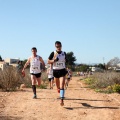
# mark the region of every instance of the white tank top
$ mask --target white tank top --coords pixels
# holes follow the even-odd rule
[[[62,50],[61,54],[57,54],[56,57],[60,58],[59,59],[58,61],[53,63],[53,69],[56,70],[64,69],[65,67],[65,54]],[[54,54],[56,54],[56,51],[54,51]]]
[[[30,73],[35,73],[33,74],[41,73],[40,64],[40,59],[39,61],[40,57],[40,56],[37,55],[35,58],[31,57],[30,66]]]
[[[70,78],[71,74],[69,69],[68,71],[68,73],[67,77]]]
[[[48,78],[53,78],[53,69],[49,68],[48,73]]]

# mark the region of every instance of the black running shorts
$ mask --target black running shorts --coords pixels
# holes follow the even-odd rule
[[[52,78],[48,78],[49,82],[55,79],[54,78],[53,76]]]
[[[68,81],[70,81],[70,78],[67,78]]]
[[[66,69],[56,70],[53,69],[53,76],[56,78],[64,77],[67,73]]]
[[[36,78],[40,78],[41,77],[41,73],[36,73],[38,74],[31,73],[32,76],[33,74]]]

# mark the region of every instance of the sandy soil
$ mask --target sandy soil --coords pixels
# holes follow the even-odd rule
[[[97,93],[90,89],[85,87],[85,85],[80,81],[78,80],[81,78],[75,77],[74,77],[72,81],[71,81],[67,90],[66,91],[65,100],[65,104],[62,108],[60,105],[60,101],[59,96],[55,87],[53,90],[46,89],[46,90],[37,89],[37,93],[38,99],[32,99],[33,94],[31,89],[25,89],[24,91],[10,92],[11,93],[0,92],[0,120],[120,120],[120,95],[118,94],[109,94]]]

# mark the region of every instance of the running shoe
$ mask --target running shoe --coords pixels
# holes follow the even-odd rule
[[[37,95],[35,95],[34,94],[33,99],[37,99]]]

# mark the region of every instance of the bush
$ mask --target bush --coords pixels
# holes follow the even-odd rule
[[[3,91],[11,91],[16,90],[17,86],[18,88],[22,82],[22,78],[20,73],[19,75],[19,73],[15,67],[12,67],[10,66],[6,68],[2,71],[0,71],[0,86]]]
[[[46,72],[42,72],[41,79],[43,82],[44,83],[48,83],[48,76]]]
[[[40,89],[47,89],[48,81],[48,76],[46,72],[42,72],[42,76],[41,77],[42,83],[40,87]]]
[[[95,83],[95,79],[91,77],[90,78],[86,78],[85,81],[87,84],[91,85]]]
[[[116,84],[112,86],[112,90],[115,92],[116,92],[120,93],[120,85],[118,84]]]
[[[4,71],[0,71],[0,88],[4,91],[12,91],[16,90],[17,86],[19,88],[22,83],[23,85],[23,83],[27,86],[25,87],[30,87],[32,86],[31,82],[31,78],[29,73],[29,69],[26,69],[26,74],[24,78],[22,76],[21,71],[19,71],[14,67],[8,66],[10,67],[5,68]],[[40,87],[38,88],[42,89],[46,89],[47,88],[48,80],[46,72],[43,72],[41,77],[42,81],[42,83]]]
[[[26,87],[31,88],[32,86],[31,81],[31,77],[29,71],[29,69],[26,69],[25,72],[25,77],[23,79],[23,83],[24,83]]]
[[[43,89],[47,89],[47,84],[41,84],[40,87],[37,88]]]
[[[41,81],[41,86],[37,88],[43,89],[46,89],[47,87],[48,82],[48,78],[46,72],[42,72],[41,79],[42,83]],[[31,83],[31,77],[29,71],[29,69],[26,69],[25,73],[26,73],[25,77],[23,81],[23,83],[27,86],[25,87],[31,88],[32,84]]]
[[[106,72],[104,73],[94,73],[94,75],[89,78],[86,78],[85,81],[88,85],[89,84],[90,89],[91,88],[95,88],[97,92],[98,91],[102,91],[100,90],[105,91],[106,91],[107,88],[107,92],[111,92],[111,91],[115,92],[119,92],[120,87],[119,89],[120,83],[120,74],[115,72]]]

